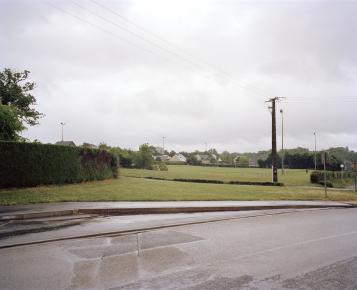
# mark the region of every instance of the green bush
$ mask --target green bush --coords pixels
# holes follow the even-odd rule
[[[332,181],[334,181],[343,179],[347,179],[347,178],[351,179],[354,177],[354,173],[351,171],[344,171],[343,173],[340,171],[326,171],[326,179]],[[313,183],[317,183],[324,182],[324,171],[313,171],[310,176],[310,182]]]
[[[153,164],[151,168],[152,170],[156,170],[156,171],[160,170],[159,167],[159,165],[155,163],[156,164]]]
[[[313,171],[310,175],[310,182],[313,183],[318,183],[319,181],[320,175],[319,177],[319,172],[315,171]]]
[[[355,174],[351,171],[344,171],[343,173],[340,171],[326,171],[326,178],[327,182],[326,183],[327,187],[341,186],[341,183],[345,182],[349,180],[353,180]],[[313,171],[310,176],[310,182],[316,184],[324,185],[324,171]]]
[[[167,165],[163,162],[159,162],[158,165],[160,171],[168,171],[168,169]]]
[[[75,147],[52,145],[47,145],[35,143],[5,142],[0,142],[0,187],[15,187],[34,186],[42,184],[56,184],[73,183],[92,180],[101,180],[118,176],[118,169],[119,161],[117,156],[102,150]]]

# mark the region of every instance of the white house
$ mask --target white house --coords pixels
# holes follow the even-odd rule
[[[170,158],[169,162],[179,162],[186,163],[187,161],[186,157],[184,155],[180,154],[178,154],[174,155],[174,156]]]

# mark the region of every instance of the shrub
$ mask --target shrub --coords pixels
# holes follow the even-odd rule
[[[92,180],[99,180],[118,177],[118,169],[119,161],[117,156],[108,152],[103,150],[64,146],[52,145],[47,145],[35,143],[5,142],[0,142],[0,187],[13,187],[34,186],[42,184],[54,184],[73,183]]]
[[[158,171],[159,169],[159,165],[157,164],[153,164],[151,169],[154,170]]]
[[[161,163],[158,163],[159,170],[162,171],[168,171],[168,167],[167,166],[164,162],[159,162]]]
[[[351,179],[354,177],[354,173],[351,171],[346,171],[342,173],[341,171],[326,171],[326,178],[327,182],[326,183],[327,187],[334,187],[334,182],[338,187],[338,183],[342,181],[340,180],[347,179]],[[316,184],[324,185],[324,171],[313,171],[310,175],[310,182]]]
[[[310,175],[310,182],[313,183],[318,183],[319,181],[320,176],[319,172],[315,171],[313,171]]]
[[[136,153],[134,159],[134,165],[136,168],[152,170],[153,169],[154,159],[151,152],[150,148],[148,144],[144,144],[139,147],[139,152]]]

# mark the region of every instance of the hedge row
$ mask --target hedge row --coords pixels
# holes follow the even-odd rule
[[[280,182],[272,183],[274,182],[262,182],[254,181],[256,182],[246,181],[232,181],[228,182],[231,184],[248,185],[253,185],[270,186],[283,186],[284,184]]]
[[[34,186],[44,184],[55,184],[74,183],[92,180],[100,180],[118,177],[118,167],[119,161],[117,156],[106,151],[95,149],[53,145],[47,145],[35,143],[5,142],[0,141],[0,187],[15,187]]]
[[[144,177],[147,179],[161,180],[172,181],[183,182],[202,183],[221,184],[229,184],[246,185],[250,185],[269,186],[281,186],[285,185],[282,183],[264,182],[260,182],[240,181],[233,181],[225,182],[221,180],[201,179],[178,178],[170,179],[162,178],[158,177]]]
[[[220,184],[224,184],[224,181],[220,180],[201,179],[195,179],[179,178],[174,178],[173,181],[184,182],[188,182],[201,183],[205,183]]]
[[[326,178],[327,182],[326,183],[327,187],[333,187],[333,181],[335,181],[347,178],[353,178],[355,174],[351,171],[340,172],[332,171],[326,171]],[[313,171],[310,175],[310,182],[316,184],[324,185],[324,171]]]

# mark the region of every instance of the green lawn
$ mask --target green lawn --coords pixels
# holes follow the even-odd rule
[[[158,177],[167,179],[182,178],[207,179],[213,180],[234,181],[271,181],[271,169],[253,168],[230,168],[210,167],[196,166],[174,165],[168,165],[169,171],[163,171],[145,170],[137,169],[121,169],[121,175],[129,177]],[[310,186],[310,172],[307,174],[305,170],[293,169],[291,170],[286,170],[285,175],[281,175],[281,171],[278,172],[279,181],[287,185],[293,186],[297,185],[302,186]]]
[[[117,179],[95,182],[58,186],[41,186],[32,188],[16,189],[4,189],[0,190],[0,205],[22,204],[46,202],[77,201],[150,201],[173,200],[285,200],[324,200],[324,192],[322,188],[318,188],[293,186],[257,186],[214,184],[205,184],[178,182],[125,177],[123,176]],[[330,190],[328,196],[328,200],[345,201],[357,200],[357,195],[352,191]]]

